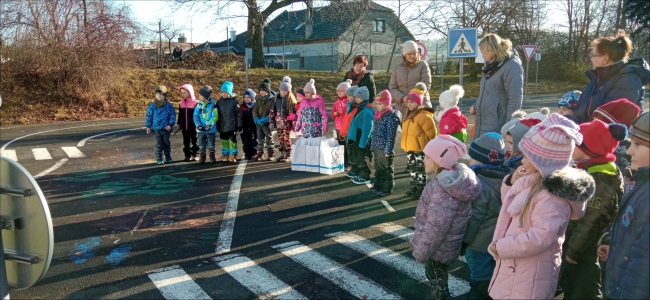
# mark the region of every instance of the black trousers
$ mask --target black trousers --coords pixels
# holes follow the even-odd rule
[[[369,150],[365,148],[359,148],[356,142],[350,141],[350,156],[352,169],[350,170],[355,173],[360,177],[367,180],[371,178],[370,177],[371,171],[365,158],[369,155]]]
[[[344,164],[346,168],[349,167],[351,167],[350,156],[350,149],[351,147],[346,138],[347,137],[341,137],[343,138],[339,138],[339,142],[340,146],[341,144],[345,146],[344,149]]]
[[[571,264],[566,261],[566,256],[563,255],[561,267],[561,274],[559,284],[561,286],[564,293],[564,299],[602,299],[601,286],[601,271],[600,266],[596,257],[592,258],[574,258],[579,264]]]
[[[375,179],[374,187],[376,190],[385,192],[386,193],[392,193],[394,185],[394,155],[392,154],[387,158],[383,149],[378,148],[374,150]]]
[[[432,259],[430,259],[425,262],[425,272],[426,276],[429,281],[431,288],[431,299],[438,299],[445,300],[450,298],[448,283],[449,276],[448,269],[448,265],[440,262],[435,261]]]
[[[240,135],[241,140],[242,138],[243,149],[245,157],[250,157],[254,156],[257,152],[257,149],[256,149],[258,142],[257,143],[256,129],[250,129],[244,128],[244,129]]]
[[[197,155],[199,148],[197,141],[197,134],[196,130],[182,130],[183,144],[183,151],[185,155],[185,157],[189,157]]]

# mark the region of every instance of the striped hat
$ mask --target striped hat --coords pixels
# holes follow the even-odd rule
[[[468,153],[471,158],[483,164],[490,165],[503,165],[505,158],[506,147],[501,135],[495,132],[488,132],[473,141],[470,145]]]
[[[566,168],[570,163],[575,144],[581,144],[583,139],[579,131],[579,126],[561,115],[553,112],[548,118],[529,130],[524,136],[520,142],[519,147],[521,151],[526,157],[543,176],[547,176],[556,171]]]
[[[625,125],[629,128],[634,120],[638,116],[641,111],[639,107],[635,104],[624,98],[615,100],[602,105],[596,109],[593,113],[593,119],[599,119],[606,123],[620,123]]]
[[[646,146],[646,147],[650,147],[650,112],[645,112],[635,119],[631,126],[630,133],[631,138],[636,141]]]

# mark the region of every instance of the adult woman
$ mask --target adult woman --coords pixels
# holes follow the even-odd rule
[[[343,80],[344,83],[348,79],[352,80],[351,86],[367,87],[370,93],[370,104],[374,101],[376,89],[374,80],[373,76],[365,69],[368,65],[368,60],[363,55],[359,55],[354,58],[353,62],[353,66],[351,70],[347,72]]]
[[[593,121],[593,112],[599,107],[614,100],[625,98],[643,109],[644,96],[645,92],[644,87],[650,80],[650,70],[647,63],[641,58],[627,60],[632,48],[632,42],[624,30],[619,30],[615,37],[606,37],[598,38],[592,41],[592,51],[590,56],[593,69],[585,72],[590,81],[583,92],[574,111],[574,117],[581,123]]]
[[[431,75],[429,67],[425,61],[421,61],[417,48],[417,44],[413,41],[407,41],[402,46],[402,54],[403,62],[393,67],[391,78],[389,84],[389,88],[392,98],[395,102],[397,108],[400,112],[403,120],[406,115],[407,109],[405,105],[405,100],[406,96],[415,86],[419,82],[423,82],[427,88],[425,92],[423,106],[431,108],[432,107],[428,90],[431,88]]]
[[[504,39],[495,34],[488,34],[482,38],[479,46],[486,63],[483,68],[483,76],[481,80],[479,96],[474,106],[470,107],[470,113],[476,115],[474,133],[475,139],[487,132],[499,132],[515,111],[521,108],[523,97],[523,70],[517,52],[512,50],[512,44],[509,39]]]

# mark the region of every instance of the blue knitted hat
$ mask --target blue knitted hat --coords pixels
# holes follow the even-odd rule
[[[473,141],[470,146],[468,153],[471,158],[487,165],[500,165],[504,163],[505,157],[506,147],[502,137],[500,134],[493,132],[488,132]]]
[[[573,110],[577,106],[579,98],[580,98],[580,92],[576,90],[575,90],[565,94],[559,101],[558,104],[558,108],[562,106],[566,107]]]
[[[222,92],[226,92],[230,94],[232,97],[233,93],[233,89],[234,85],[233,83],[229,81],[225,81],[222,85],[220,91]]]

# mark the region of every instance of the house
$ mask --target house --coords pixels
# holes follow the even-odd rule
[[[328,6],[292,11],[284,11],[267,23],[264,29],[264,52],[267,65],[281,66],[283,61],[287,69],[323,70],[329,71],[346,70],[351,68],[353,58],[357,55],[363,54],[369,59],[369,70],[386,70],[391,56],[393,65],[401,62],[401,44],[408,40],[416,40],[413,36],[397,17],[393,10],[371,1],[331,1]],[[235,48],[236,53],[246,53],[247,61],[251,62],[252,51],[247,32],[236,35],[229,45]],[[226,41],[209,46],[212,47],[225,47]],[[391,51],[397,37],[396,52]],[[397,35],[392,29],[399,28]]]
[[[158,59],[159,47],[159,41],[150,41],[150,44],[136,44],[131,46],[132,51],[134,51],[139,62],[146,62],[155,61]],[[168,58],[171,54],[175,47],[180,46],[184,52],[183,56],[185,57],[187,52],[194,49],[195,45],[191,43],[187,43],[184,38],[184,36],[178,37],[178,42],[171,42],[163,40],[162,42],[163,52],[163,57]]]

